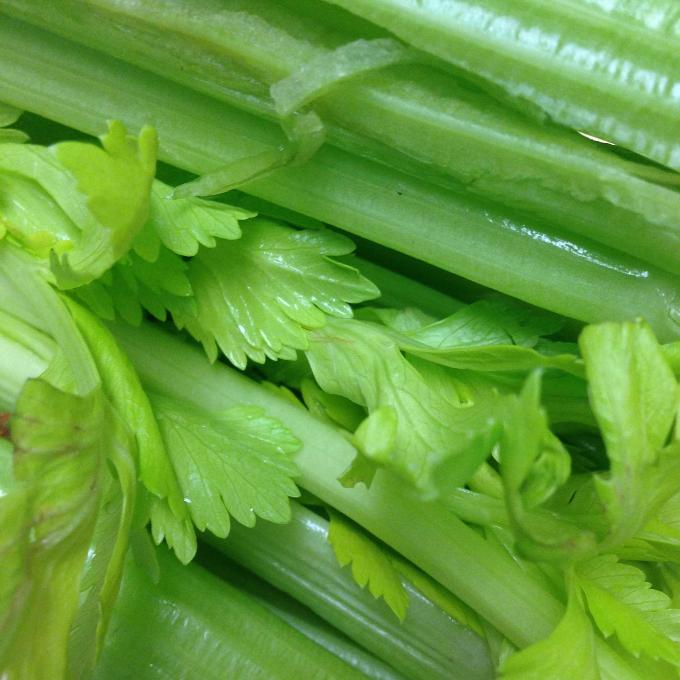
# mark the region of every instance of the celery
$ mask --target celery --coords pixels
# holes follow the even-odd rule
[[[581,320],[622,319],[644,314],[662,340],[677,337],[679,280],[639,261],[577,238],[518,219],[489,204],[484,206],[464,193],[448,191],[333,148],[324,148],[303,167],[287,168],[248,186],[249,192],[347,230],[532,303]],[[156,77],[7,18],[0,19],[0,82],[5,100],[90,133],[101,130],[101,119],[116,115],[134,129],[151,120],[158,127],[162,159],[198,173],[214,170],[227,162],[280,145],[283,137],[275,126]]]
[[[678,79],[677,5],[671,0],[637,3],[621,0],[606,3],[595,0],[561,0],[557,2],[488,0],[329,0],[393,32],[405,40],[470,72],[521,105],[542,111],[557,122],[611,141],[677,170],[680,166],[680,153],[678,113]]]
[[[336,481],[346,469],[355,454],[353,447],[337,430],[311,417],[306,411],[223,365],[209,365],[202,354],[179,339],[148,326],[137,328],[115,326],[115,335],[135,366],[146,388],[179,399],[189,400],[196,407],[212,413],[236,402],[258,405],[288,424],[304,443],[295,460],[300,470],[300,485],[333,507],[343,512],[418,566],[470,606],[516,645],[523,647],[543,638],[554,628],[563,611],[563,606],[550,591],[503,550],[466,525],[440,503],[430,501],[424,514],[423,503],[409,486],[388,474],[377,475],[369,490],[359,485],[352,488],[343,487]],[[640,679],[635,670],[601,639],[595,639],[603,675],[607,680]]]
[[[240,589],[270,611],[308,638],[373,680],[405,680],[404,676],[387,663],[382,661],[318,616],[309,608],[284,592],[276,588],[230,559],[226,558],[216,550],[204,544],[198,557],[199,563],[214,574]]]
[[[332,16],[325,19],[320,11],[301,1],[285,9],[272,0],[218,3],[213,0],[194,1],[190,14],[177,0],[125,3],[114,0],[85,3],[81,0],[42,4],[13,0],[5,4],[4,11],[128,61],[261,116],[277,119],[275,108],[283,106],[285,92],[290,100],[303,97],[315,79],[330,79],[322,93],[314,95],[313,107],[330,125],[330,141],[350,152],[366,156],[448,188],[462,183],[468,191],[562,227],[675,272],[680,271],[680,231],[676,222],[680,198],[675,192],[643,179],[649,169],[610,153],[574,133],[549,125],[537,125],[429,65],[399,65],[356,79],[332,81],[334,70],[350,58],[355,45],[357,68],[373,64],[389,64],[390,50],[383,47],[385,40],[363,41],[367,32],[361,23],[352,31],[336,29]],[[428,61],[413,51],[412,60]],[[268,96],[268,84],[275,101],[274,109]],[[393,47],[394,59],[400,60],[398,47]],[[169,40],[174,47],[170,55],[165,47]]]
[[[205,536],[209,543],[244,566],[305,604],[354,640],[410,677],[417,678],[491,678],[492,672],[483,642],[470,630],[453,620],[407,582],[409,605],[405,621],[401,623],[386,609],[385,605],[359,589],[345,570],[340,570],[328,542],[328,521],[299,505],[295,505],[291,523],[282,527],[262,523],[249,530],[235,525],[226,541]]]
[[[196,565],[184,567],[163,548],[156,552],[160,567],[160,580],[155,585],[150,576],[130,558],[127,562],[121,592],[115,607],[109,633],[95,676],[98,680],[130,678],[189,677],[213,678],[240,677],[286,680],[295,676],[333,679],[338,678],[359,678],[365,676],[308,639],[235,587],[214,577]]]

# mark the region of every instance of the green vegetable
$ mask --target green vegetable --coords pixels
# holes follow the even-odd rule
[[[156,552],[160,567],[160,578],[156,584],[131,560],[127,563],[120,599],[101,662],[94,677],[100,680],[108,678],[154,678],[160,674],[197,673],[206,678],[238,677],[283,679],[308,674],[317,679],[360,678],[364,675],[308,639],[237,588],[211,575],[196,565],[182,566],[163,549]]]
[[[155,169],[156,137],[150,128],[142,130],[138,143],[128,139],[121,123],[113,123],[106,135],[102,136],[102,149],[79,142],[64,142],[50,149],[26,144],[3,144],[0,159],[0,170],[3,174],[3,222],[10,236],[23,244],[26,249],[50,258],[51,269],[60,288],[72,288],[98,277],[126,252],[147,218],[149,207],[149,188]]]
[[[647,180],[647,176],[677,185],[677,179],[612,155],[575,134],[551,125],[538,126],[426,63],[436,61],[389,38],[370,39],[372,32],[360,21],[352,31],[350,17],[339,27],[333,12],[326,16],[318,3],[300,2],[284,7],[272,0],[216,2],[212,0],[194,1],[190,16],[177,0],[124,3],[114,0],[93,4],[75,0],[36,4],[13,0],[4,11],[244,109],[281,122],[287,128],[286,117],[310,107],[329,125],[329,141],[337,146],[447,187],[462,182],[471,193],[534,215],[549,225],[558,225],[678,273],[680,261],[677,255],[680,236],[675,218],[680,205],[677,193]],[[450,36],[445,30],[472,33],[477,27],[437,25],[442,9],[388,3],[368,3],[365,16],[393,30],[403,14],[409,40],[415,24],[422,29],[424,16],[457,45],[461,35]],[[265,152],[225,168],[222,191],[263,172],[292,160],[295,155]],[[492,15],[493,9],[479,2],[479,8],[447,6],[451,22],[456,11]],[[470,47],[459,52],[454,62],[474,71]],[[421,48],[438,53],[436,41],[423,43],[423,31],[414,40]],[[568,29],[567,18],[545,16],[546,32],[559,21]],[[171,34],[176,55],[168,56],[161,36]],[[667,147],[671,148],[671,117],[664,120]],[[656,97],[668,116],[671,94]],[[637,116],[637,130],[626,133],[632,141],[643,119],[648,136],[649,121]],[[575,126],[606,137],[589,122]],[[112,21],[119,29],[114,36],[105,27]],[[210,181],[202,191],[218,193]],[[345,5],[362,13],[362,3]],[[516,21],[520,26],[524,13],[518,8]],[[241,176],[243,164],[254,167]],[[617,55],[606,55],[614,65]]]
[[[680,168],[680,148],[677,143],[676,33],[677,7],[669,0],[656,0],[643,4],[620,0],[607,3],[573,0],[549,6],[537,1],[504,3],[497,0],[458,2],[454,0],[329,0],[391,31],[403,39],[456,65],[486,83],[486,87],[525,108],[540,112],[563,124],[621,145],[675,169]]]
[[[670,6],[651,0],[657,22],[630,4],[567,0],[554,7],[485,2],[338,0],[365,19],[327,3],[151,0],[36,3],[9,0],[0,14],[0,238],[0,606],[0,675],[4,680],[168,676],[436,678],[598,678],[602,680],[666,680],[680,670],[680,527],[677,188],[672,141],[673,66]],[[567,126],[609,131],[629,149],[596,147]],[[664,34],[643,56],[631,38]],[[432,265],[494,287],[470,285]],[[342,229],[358,236],[359,256]],[[602,48],[613,35],[632,40]],[[671,166],[655,166],[630,149]]]
[[[564,233],[560,228],[532,222],[489,203],[483,204],[463,191],[446,190],[381,165],[328,147],[322,149],[302,167],[286,168],[247,187],[250,193],[335,225],[550,310],[586,321],[623,320],[643,314],[662,340],[677,336],[676,278],[638,260]],[[102,118],[116,116],[134,130],[152,119],[162,141],[158,157],[197,173],[210,172],[234,160],[277,147],[286,140],[276,126],[131,67],[4,17],[0,19],[0,68],[3,97],[30,110],[91,133],[100,132]]]
[[[407,604],[404,621],[400,622],[386,606],[368,593],[360,590],[347,570],[338,571],[333,550],[328,544],[329,523],[317,514],[299,505],[294,505],[292,523],[278,527],[261,523],[251,530],[235,526],[226,541],[208,539],[219,551],[231,557],[305,604],[325,619],[410,677],[451,677],[455,673],[465,678],[490,677],[492,670],[478,637],[449,614],[438,610],[437,606],[444,607],[427,593],[427,578],[420,574],[420,580],[411,581],[398,575],[398,582]],[[364,533],[362,540],[366,541],[367,555],[373,554],[377,547]],[[356,535],[357,529],[342,519],[344,530]],[[447,598],[457,604],[451,594]],[[392,569],[400,570],[397,562]]]
[[[126,542],[111,536],[109,566],[90,586],[98,598],[96,619],[83,621],[83,608],[78,612],[80,574],[96,527],[98,511],[108,485],[119,484],[123,495],[118,532],[129,532],[135,486],[129,447],[124,430],[99,390],[86,397],[69,395],[40,380],[28,381],[20,396],[12,423],[12,440],[14,445],[13,486],[2,501],[2,552],[9,568],[2,581],[0,666],[9,677],[63,677],[68,664],[77,676],[94,663],[94,652],[75,648],[78,656],[68,655],[70,627],[93,625],[97,630],[90,633],[98,648],[102,642],[110,609],[114,601]],[[106,461],[110,460],[116,473],[109,472]]]

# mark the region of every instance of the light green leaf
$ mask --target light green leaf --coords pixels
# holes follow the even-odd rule
[[[540,403],[540,372],[536,371],[528,377],[520,394],[506,396],[502,435],[499,447],[500,469],[505,491],[505,498],[508,514],[518,535],[518,546],[522,552],[538,559],[572,559],[595,553],[597,538],[592,531],[578,527],[556,513],[551,517],[542,518],[529,512],[549,499],[569,478],[571,467],[570,457],[559,440],[552,434],[548,426],[546,415]]]
[[[168,311],[175,315],[188,315],[195,314],[195,306],[191,284],[187,275],[187,265],[183,259],[166,248],[161,246],[154,261],[150,262],[132,251],[118,261],[111,270],[97,280],[74,291],[76,297],[89,307],[96,315],[105,320],[113,320],[118,316],[132,325],[139,325],[143,318],[143,309],[162,322],[166,320]]]
[[[362,320],[369,321],[381,324],[397,332],[407,334],[417,332],[422,328],[434,323],[438,320],[417,307],[409,307],[400,309],[373,307],[362,307],[355,312],[355,318]]]
[[[611,527],[608,545],[618,545],[637,532],[657,507],[677,491],[680,480],[675,462],[679,456],[661,454],[676,415],[678,400],[678,386],[671,369],[651,329],[642,321],[622,323],[608,323],[589,326],[582,332],[579,342],[586,365],[592,407],[600,427],[610,462],[610,471],[597,476],[596,483],[598,492],[606,508]]]
[[[490,391],[485,400],[471,403],[460,389],[461,385],[447,369],[422,361],[409,362],[401,353],[397,344],[387,330],[375,325],[353,320],[329,320],[324,328],[310,333],[310,345],[307,356],[316,380],[324,391],[343,396],[364,407],[372,414],[379,409],[390,408],[396,415],[396,437],[392,428],[382,430],[390,442],[381,447],[372,437],[370,451],[380,451],[379,461],[412,482],[425,493],[436,495],[440,490],[465,484],[489,453],[498,436],[497,400]]]
[[[369,459],[379,464],[387,463],[396,444],[398,427],[398,418],[396,410],[390,406],[377,407],[366,419],[364,419],[355,431],[353,441],[359,452]]]
[[[176,516],[170,508],[167,499],[152,497],[150,514],[152,534],[155,543],[160,544],[164,539],[180,561],[186,565],[194,558],[197,548],[197,544],[194,526],[191,519],[188,515],[180,519]]]
[[[481,300],[465,306],[447,318],[426,326],[411,335],[424,344],[433,347],[453,347],[499,345],[535,346],[541,336],[550,335],[560,330],[564,324],[564,320],[556,315],[507,299],[497,299]]]
[[[436,363],[455,368],[479,371],[525,371],[537,368],[556,368],[579,376],[583,375],[582,361],[573,351],[575,347],[558,344],[543,340],[539,343],[539,335],[555,333],[564,322],[554,315],[506,300],[483,300],[463,307],[451,316],[444,319],[401,334],[397,337],[402,350],[412,353]]]
[[[104,490],[99,512],[83,570],[80,585],[81,599],[79,608],[70,631],[68,660],[70,675],[75,678],[90,677],[103,644],[120,586],[125,558],[127,554],[136,496],[136,469],[132,453],[125,444],[129,444],[130,438],[121,425],[118,429],[120,433],[107,454],[117,475],[115,479],[109,474]]]
[[[202,249],[189,263],[189,276],[194,292],[197,309],[196,317],[174,317],[179,326],[187,328],[203,345],[212,361],[217,357],[217,345],[235,366],[244,367],[248,358],[261,363],[268,357],[290,359],[295,357],[297,349],[305,349],[308,343],[306,329],[322,327],[327,316],[350,317],[353,313],[348,303],[360,302],[378,295],[378,290],[354,269],[330,260],[328,256],[348,254],[353,248],[352,243],[343,236],[328,231],[297,231],[263,219],[249,221],[238,241],[218,243],[214,249]]]
[[[20,144],[28,141],[29,139],[28,135],[21,130],[10,128],[0,129],[0,144],[7,143],[16,144]],[[0,224],[0,238],[3,236],[1,226]]]
[[[367,586],[374,598],[382,597],[397,617],[403,622],[406,615],[408,604],[408,594],[403,585],[398,571],[392,563],[390,555],[367,534],[361,529],[338,513],[330,512],[328,539],[341,566],[351,565],[352,575],[357,584],[363,588]]]
[[[0,128],[5,128],[17,121],[23,112],[21,110],[0,101]],[[0,143],[22,143],[28,140],[28,136],[23,131],[14,129],[0,129]],[[0,220],[0,238],[2,238],[2,225]]]
[[[120,122],[112,121],[106,134],[101,137],[102,148],[79,142],[62,142],[51,149],[59,163],[69,170],[76,181],[78,190],[87,197],[87,207],[101,227],[83,229],[82,239],[75,250],[64,256],[52,258],[52,266],[58,281],[62,287],[74,287],[84,282],[78,278],[67,284],[64,280],[80,269],[87,269],[107,254],[108,266],[96,268],[99,274],[129,250],[136,236],[147,220],[149,213],[151,183],[155,174],[157,140],[155,131],[149,127],[143,128],[137,140],[127,136],[126,130]]]
[[[608,554],[599,556],[578,565],[577,570],[578,582],[586,597],[590,611],[599,629],[608,637],[616,633],[619,642],[636,657],[643,652],[654,659],[662,659],[680,667],[680,646],[676,643],[680,637],[680,610],[669,609],[670,598],[665,594],[651,587],[642,571],[631,565],[620,563],[615,555]]]
[[[55,353],[50,352],[50,365],[43,377],[55,386],[82,396],[88,394],[99,385],[99,377],[91,355],[66,305],[61,297],[45,279],[45,270],[40,261],[7,242],[0,242],[0,289],[3,293],[0,297],[0,309],[31,326],[34,330],[32,336],[38,331],[47,336],[47,342],[54,341]]]
[[[103,148],[84,142],[63,142],[49,148],[26,144],[4,144],[0,146],[0,173],[3,179],[0,195],[0,223],[24,247],[40,257],[49,257],[52,271],[60,288],[73,288],[95,279],[112,266],[129,248],[148,217],[150,187],[155,169],[156,135],[151,128],[142,129],[138,141],[128,137],[121,123],[112,122],[106,135],[102,137]]]
[[[155,233],[164,246],[171,251],[182,256],[194,256],[198,251],[200,246],[211,248],[215,247],[218,239],[234,240],[241,237],[240,221],[254,217],[256,213],[216,201],[209,201],[198,198],[171,198],[172,188],[159,181],[155,181],[152,188],[150,213],[148,222],[145,228]]]
[[[13,411],[18,397],[26,379],[40,376],[46,369],[56,351],[56,346],[47,335],[12,315],[0,310],[0,355],[2,362],[0,373],[0,413]],[[0,422],[0,434],[2,430],[2,422]]]
[[[108,397],[136,439],[139,461],[139,476],[146,488],[158,497],[167,499],[173,514],[180,520],[186,518],[187,512],[179,484],[165,448],[157,423],[147,396],[134,369],[109,331],[100,324],[96,318],[75,302],[68,300],[68,307],[93,356],[105,390]]]
[[[680,565],[680,493],[676,493],[662,505],[654,515],[634,537],[626,542],[622,548],[617,552],[626,559],[657,562],[674,562]]]
[[[549,637],[513,654],[503,665],[500,674],[501,680],[575,680],[600,680],[601,676],[598,666],[595,645],[595,635],[591,624],[583,609],[583,605],[577,587],[571,586],[566,612],[560,622]]]
[[[6,496],[14,485],[14,479],[12,469],[13,448],[8,438],[9,431],[8,427],[9,413],[0,412],[0,498]]]
[[[81,573],[97,518],[108,450],[116,436],[109,408],[101,392],[96,391],[84,398],[62,392],[40,380],[29,380],[21,394],[12,423],[12,438],[15,448],[14,474],[18,488],[0,499],[0,552],[4,568],[0,588],[0,667],[8,677],[61,678],[65,674],[68,634],[77,609]]]
[[[6,127],[16,122],[22,114],[22,110],[0,101],[0,127]]]
[[[230,516],[246,526],[253,526],[257,516],[272,522],[284,523],[290,519],[289,497],[300,495],[292,479],[298,472],[291,455],[298,450],[300,443],[279,421],[267,416],[260,408],[244,406],[235,407],[218,414],[207,414],[196,410],[184,403],[156,395],[152,399],[155,413],[193,522],[200,531],[207,529],[221,537],[226,537],[230,529]]]

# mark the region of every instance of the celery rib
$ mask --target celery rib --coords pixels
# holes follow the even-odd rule
[[[113,615],[105,646],[95,673],[97,680],[116,679],[203,678],[207,680],[220,680],[224,678],[243,678],[269,680],[301,677],[325,680],[366,677],[301,634],[235,587],[214,577],[196,565],[182,566],[165,548],[157,552],[161,569],[159,583],[154,585],[148,575],[130,559],[127,564],[121,590]]]
[[[488,96],[460,84],[452,76],[425,65],[404,65],[341,84],[313,103],[316,109],[330,122],[329,139],[338,146],[449,188],[461,182],[467,191],[544,220],[559,220],[559,225],[581,235],[680,273],[680,194],[645,179],[645,167],[624,160],[571,132],[552,125],[539,125],[496,103]],[[316,68],[308,77],[332,77],[336,55],[359,43],[365,46],[363,60],[370,64],[371,52],[361,33],[344,33],[327,24],[310,22],[306,3],[284,8],[272,0],[259,0],[246,6],[236,0],[217,4],[212,0],[195,0],[190,13],[173,0],[125,3],[114,0],[99,0],[94,4],[76,0],[46,4],[9,0],[3,10],[147,69],[266,118],[277,119],[266,86],[276,95],[282,83],[297,79],[316,63],[326,64],[327,74]],[[374,59],[384,58],[376,40]],[[168,41],[174,46],[168,55]]]
[[[248,192],[329,223],[462,276],[564,315],[589,322],[645,316],[663,341],[679,335],[680,280],[615,251],[515,218],[491,204],[483,205],[468,195],[443,189],[330,147],[324,147],[304,167],[286,168],[265,179],[248,185]],[[280,145],[284,138],[276,126],[139,70],[2,16],[0,20],[0,82],[4,98],[10,103],[92,134],[101,131],[104,120],[113,116],[124,121],[133,130],[152,122],[160,132],[162,159],[197,173],[210,172],[230,161]]]
[[[482,641],[475,633],[453,620],[406,582],[409,598],[406,620],[402,624],[384,605],[354,583],[347,570],[341,570],[327,541],[328,521],[294,502],[290,524],[280,526],[259,522],[253,529],[234,525],[227,540],[222,540],[206,535],[206,540],[220,551],[308,606],[323,618],[377,656],[390,663],[408,677],[426,680],[438,678],[479,680],[493,676],[490,659]]]
[[[679,73],[678,40],[673,27],[678,18],[676,4],[668,0],[658,0],[652,6],[619,1],[606,3],[578,0],[508,2],[504,0],[328,0],[391,31],[403,39],[483,79],[523,105],[537,108],[558,122],[614,142],[675,169],[680,169]]]

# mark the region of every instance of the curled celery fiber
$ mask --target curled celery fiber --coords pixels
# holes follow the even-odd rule
[[[561,124],[607,139],[674,169],[680,169],[680,11],[675,0],[613,0],[607,3],[596,0],[560,0],[554,3],[537,0],[327,0],[388,29],[406,41],[477,76],[518,103],[543,112]]]
[[[426,64],[400,64],[348,82],[340,82],[310,104],[329,122],[329,139],[335,145],[447,187],[461,182],[469,192],[546,220],[559,220],[560,226],[675,272],[680,272],[680,194],[645,179],[645,174],[663,180],[663,172],[622,159],[571,131],[553,125],[537,123],[495,102],[491,97]],[[267,86],[275,92],[284,78],[322,75],[351,41],[373,35],[363,22],[336,29],[337,11],[324,16],[323,7],[300,0],[282,5],[274,0],[241,1],[194,0],[188,12],[186,4],[176,0],[130,1],[115,0],[36,2],[6,0],[2,10],[262,116],[276,118]],[[370,60],[366,42],[360,60]]]
[[[323,618],[380,658],[387,661],[409,678],[428,680],[480,680],[493,677],[493,669],[484,642],[471,630],[451,618],[406,581],[409,603],[405,621],[401,623],[382,601],[376,600],[367,590],[358,588],[347,569],[340,569],[328,539],[328,522],[315,513],[294,502],[291,522],[283,527],[259,521],[254,528],[244,528],[235,524],[226,540],[206,535],[206,540],[220,551],[309,607]]]
[[[243,592],[196,565],[183,566],[164,548],[157,551],[160,568],[160,580],[155,585],[148,574],[131,559],[127,563],[122,584],[104,649],[95,672],[96,680],[116,679],[201,678],[207,680],[220,680],[224,678],[243,678],[267,680],[310,677],[316,680],[355,679],[367,677],[297,631]]]
[[[563,315],[589,322],[645,316],[663,341],[680,336],[680,279],[615,251],[518,218],[492,204],[484,204],[463,192],[450,191],[332,147],[324,147],[302,167],[289,167],[247,186],[247,192],[326,222],[472,280]],[[0,90],[5,101],[88,133],[101,133],[105,119],[119,118],[133,131],[150,122],[159,130],[161,159],[196,173],[210,172],[233,160],[279,146],[285,138],[275,125],[143,71],[8,18],[0,16]]]

